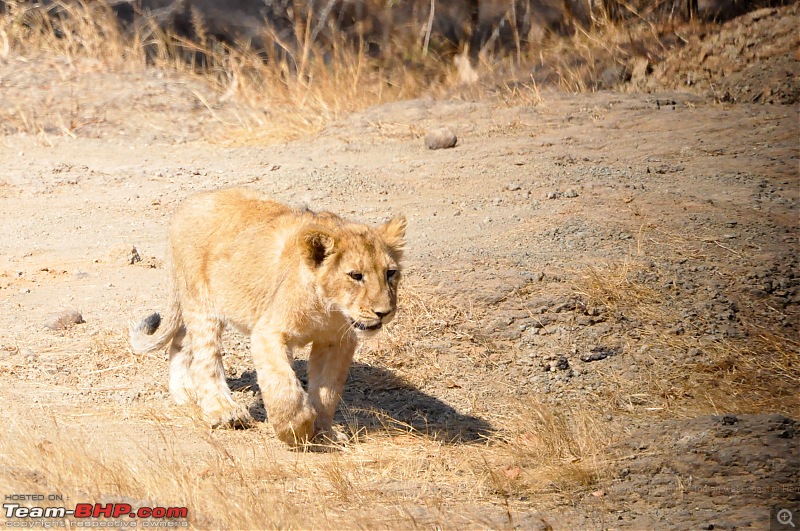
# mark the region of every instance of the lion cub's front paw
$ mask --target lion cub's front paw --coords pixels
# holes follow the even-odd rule
[[[345,447],[350,441],[350,437],[337,429],[331,428],[332,429],[318,431],[315,435],[312,441],[315,444],[329,446],[336,448],[337,447]]]
[[[214,429],[244,429],[249,428],[255,423],[248,410],[243,406],[235,404],[235,407],[228,410],[220,411],[213,413],[205,413],[204,416]]]
[[[288,420],[272,420],[271,422],[277,438],[291,446],[301,446],[310,442],[313,438],[315,434],[315,425],[316,413],[313,408],[307,406],[300,409],[298,413]]]

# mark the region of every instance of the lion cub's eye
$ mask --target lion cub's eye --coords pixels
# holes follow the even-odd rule
[[[387,271],[386,276],[387,280],[391,280],[396,276],[397,272],[397,270],[391,269]]]
[[[359,272],[353,271],[348,273],[348,274],[353,280],[358,281],[362,281],[363,279],[363,274]]]

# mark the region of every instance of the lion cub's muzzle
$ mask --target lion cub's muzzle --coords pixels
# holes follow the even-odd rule
[[[377,317],[377,319],[363,320],[363,321],[350,318],[351,326],[358,332],[362,332],[366,333],[379,331],[383,326],[383,324],[388,323],[392,318],[395,310],[391,310],[386,312],[381,312],[375,311],[374,313]]]
[[[351,323],[354,329],[358,331],[377,331],[381,329],[384,324],[380,321],[372,325],[368,325],[362,322],[353,320],[351,318]]]

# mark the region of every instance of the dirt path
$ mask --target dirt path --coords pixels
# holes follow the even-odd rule
[[[510,106],[494,102],[412,101],[377,107],[335,124],[313,138],[280,145],[235,147],[207,141],[222,130],[198,99],[204,88],[185,80],[143,75],[121,78],[94,73],[46,88],[58,107],[67,99],[95,109],[97,120],[64,133],[43,120],[40,134],[0,136],[0,205],[4,228],[0,237],[0,413],[7,456],[18,440],[32,444],[28,462],[2,462],[5,489],[67,492],[75,501],[105,499],[103,483],[78,487],[68,474],[55,479],[41,470],[51,453],[97,450],[112,461],[163,463],[167,453],[187,464],[187,475],[215,474],[219,447],[245,465],[255,458],[271,463],[266,488],[301,494],[266,526],[406,526],[557,528],[765,528],[770,505],[799,508],[797,424],[783,417],[751,418],[748,412],[799,416],[796,365],[799,336],[800,268],[798,264],[799,126],[797,106],[721,105],[677,93],[648,95],[543,93],[540,106]],[[295,454],[275,443],[266,425],[247,432],[209,432],[168,401],[165,360],[160,356],[133,357],[125,344],[126,323],[163,306],[165,226],[175,204],[194,191],[237,185],[253,186],[291,204],[335,211],[371,223],[403,211],[409,218],[407,314],[394,334],[362,349],[349,383],[341,420],[364,439],[342,457]],[[553,481],[541,492],[535,454],[503,460],[483,438],[515,441],[519,411],[535,403],[573,419],[591,402],[589,426],[597,425],[620,450],[604,450],[605,475],[574,482],[565,495]],[[0,61],[5,96],[21,108],[33,107],[52,65]],[[228,337],[226,365],[238,398],[260,410],[245,338]],[[758,385],[737,379],[767,336],[782,346],[760,364],[765,374],[786,376]],[[427,128],[448,125],[460,136],[456,149],[425,150],[421,137]],[[163,503],[188,504],[199,527],[224,525],[205,502],[186,496]],[[57,331],[44,327],[53,311],[80,309],[85,323]],[[444,474],[445,467],[478,461],[485,450],[487,471]],[[329,460],[349,462],[350,488],[336,482]],[[736,495],[715,495],[684,484],[689,476],[699,485],[736,489]],[[681,485],[682,498],[624,495],[658,487],[672,494]],[[746,455],[718,460],[722,447],[747,449]],[[705,415],[740,414],[739,424],[728,425]],[[222,120],[236,111],[234,104],[219,104],[214,111]],[[426,464],[396,455],[421,449]],[[318,473],[327,479],[315,490],[303,485]],[[709,478],[740,476],[735,485]],[[581,450],[569,448],[558,468]],[[767,490],[747,492],[743,484],[762,486]],[[697,466],[698,451],[709,457]]]

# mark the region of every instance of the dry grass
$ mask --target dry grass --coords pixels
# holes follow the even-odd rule
[[[18,436],[0,442],[0,487],[6,492],[35,492],[60,493],[72,500],[89,503],[126,502],[141,506],[189,506],[189,523],[200,528],[359,528],[381,526],[406,527],[415,525],[415,518],[404,513],[404,507],[418,507],[416,525],[447,527],[486,525],[483,519],[497,526],[498,506],[511,502],[511,513],[520,511],[519,499],[537,496],[543,507],[557,495],[562,502],[596,481],[600,468],[593,450],[587,454],[581,445],[588,434],[580,431],[594,428],[588,418],[573,427],[541,408],[535,418],[523,420],[519,427],[526,428],[511,440],[490,441],[483,445],[453,446],[421,436],[376,434],[343,452],[320,454],[292,453],[277,445],[265,429],[250,433],[232,432],[210,432],[198,425],[183,425],[154,413],[150,419],[137,419],[135,432],[116,421],[106,421],[101,430],[115,435],[77,435],[68,414],[44,423],[35,434],[22,425],[9,426]],[[97,413],[100,418],[111,418],[111,411]]]
[[[371,57],[363,43],[355,45],[343,35],[320,37],[316,21],[298,15],[293,26],[297,45],[282,42],[278,34],[264,34],[264,42],[273,42],[282,50],[257,53],[246,46],[230,46],[209,38],[200,15],[194,10],[193,25],[198,36],[192,40],[163,32],[153,20],[140,22],[134,30],[121,30],[107,4],[82,0],[77,2],[56,2],[43,9],[30,4],[7,3],[7,12],[0,16],[0,54],[1,58],[39,56],[64,59],[73,71],[135,72],[153,68],[190,77],[210,86],[212,97],[195,94],[211,116],[225,127],[225,134],[213,136],[219,142],[239,144],[260,144],[291,139],[315,133],[333,121],[376,104],[424,96],[475,98],[496,97],[510,105],[541,105],[540,83],[549,83],[571,91],[594,91],[604,68],[641,55],[655,56],[676,33],[674,25],[646,23],[646,12],[622,24],[598,17],[589,30],[576,26],[575,36],[537,38],[515,34],[511,51],[493,54],[492,38],[475,62],[460,54],[453,56],[451,51],[434,52],[431,45],[388,39],[383,57]],[[73,136],[84,124],[80,116],[47,117],[48,108],[36,109],[0,109],[3,118],[15,131]],[[224,116],[216,112],[220,104],[236,100],[237,110]],[[400,34],[425,34],[422,28],[403,28]],[[506,17],[509,24],[521,15],[510,9]],[[544,66],[544,74],[530,72]]]
[[[89,394],[78,406],[54,394],[56,402],[36,413],[34,422],[17,420],[7,429],[16,436],[0,439],[0,489],[6,492],[62,493],[74,502],[124,502],[142,506],[189,506],[189,522],[193,527],[244,529],[262,528],[501,527],[532,510],[542,510],[574,500],[607,474],[602,451],[613,438],[609,426],[592,406],[557,407],[537,402],[513,402],[498,410],[478,405],[472,413],[492,423],[492,433],[467,443],[451,440],[434,425],[429,429],[412,426],[383,410],[371,412],[380,416],[380,426],[365,431],[358,421],[364,414],[342,404],[345,427],[355,438],[347,448],[328,453],[292,452],[276,441],[266,423],[250,431],[213,431],[191,419],[189,411],[171,406],[163,410],[148,396],[129,406],[117,404],[103,391],[115,382],[133,381],[137,374],[164,375],[165,361],[156,356],[132,360],[120,332],[98,333],[90,344],[75,345],[75,353],[60,361],[59,367],[87,367],[91,375],[82,383],[71,383]],[[473,343],[464,325],[481,316],[473,309],[430,295],[410,283],[402,293],[402,312],[382,340],[362,350],[358,362],[393,368],[391,381],[351,381],[348,386],[378,390],[399,385],[413,390],[430,380],[430,374],[457,374],[459,367],[437,366],[437,354],[425,346],[424,339],[449,335]],[[64,381],[65,375],[37,371],[31,378]],[[31,419],[31,411],[19,411],[10,418]]]
[[[600,268],[589,268],[573,285],[574,292],[582,297],[588,306],[606,306],[617,319],[625,319],[624,327],[636,326],[641,348],[631,349],[630,356],[643,370],[635,381],[622,379],[612,371],[603,373],[609,398],[623,410],[633,412],[638,405],[662,416],[689,416],[730,411],[754,413],[767,411],[795,415],[800,411],[800,395],[796,392],[800,377],[800,341],[783,333],[764,316],[764,309],[751,302],[745,302],[738,313],[747,337],[727,337],[701,341],[688,335],[676,334],[673,329],[685,304],[673,300],[641,279],[646,268],[642,262],[630,260]],[[714,316],[698,315],[695,320],[698,326],[706,325]]]
[[[296,31],[301,47],[295,49],[285,44],[286,53],[265,57],[244,46],[231,46],[205,40],[200,19],[194,22],[201,31],[196,41],[164,33],[152,22],[132,32],[125,32],[117,24],[110,8],[101,2],[56,3],[48,11],[61,13],[58,17],[49,16],[47,11],[33,6],[9,4],[9,11],[0,17],[0,42],[4,43],[2,57],[39,54],[65,58],[76,69],[102,69],[106,71],[134,71],[150,68],[161,69],[197,79],[211,87],[215,99],[211,101],[201,95],[195,94],[211,115],[223,122],[228,131],[220,141],[231,143],[267,143],[279,140],[283,141],[318,131],[329,123],[347,114],[381,103],[439,93],[458,81],[451,66],[428,54],[423,62],[388,61],[370,58],[365,49],[347,44],[343,38],[322,45],[311,38],[308,20],[297,20]],[[40,116],[46,109],[19,109],[4,112],[2,117],[18,130],[33,134],[59,132],[45,129]],[[235,118],[219,118],[214,109],[220,103],[234,98],[240,104]],[[61,131],[69,130],[69,123]]]

